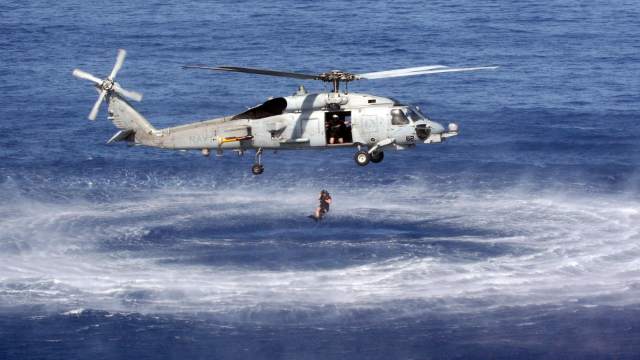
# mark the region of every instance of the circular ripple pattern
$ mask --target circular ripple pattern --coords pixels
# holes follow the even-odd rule
[[[388,191],[334,191],[335,206],[326,222],[315,225],[302,215],[312,210],[315,200],[310,189],[284,191],[276,187],[256,189],[239,186],[212,190],[162,189],[105,203],[70,202],[63,206],[24,200],[13,202],[0,222],[4,230],[0,296],[3,303],[33,303],[143,312],[170,311],[226,312],[255,307],[305,308],[332,305],[345,308],[382,307],[404,314],[404,303],[424,302],[427,310],[472,311],[508,305],[579,304],[632,304],[638,300],[640,265],[639,207],[637,203],[620,198],[601,196],[587,199],[548,193],[535,197],[515,191],[454,192],[441,196],[428,195],[433,186],[413,184]]]

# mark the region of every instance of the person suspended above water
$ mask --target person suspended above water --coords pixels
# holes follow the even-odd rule
[[[323,189],[320,193],[319,198],[319,205],[316,210],[315,214],[308,216],[317,221],[322,220],[329,211],[330,206],[332,199],[328,191]]]

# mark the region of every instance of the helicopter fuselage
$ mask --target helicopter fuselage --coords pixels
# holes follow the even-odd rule
[[[390,98],[358,93],[319,93],[315,94],[296,94],[292,96],[273,98],[240,114],[152,131],[146,134],[137,133],[130,140],[143,145],[180,150],[200,150],[206,155],[215,150],[220,156],[227,149],[241,151],[260,148],[277,150],[355,146],[372,148],[378,145],[377,151],[384,149],[403,149],[414,146],[418,143],[437,143],[457,134],[457,127],[452,123],[447,130],[442,125],[427,118],[417,108],[402,104]],[[112,96],[109,106],[117,108],[118,97]],[[117,111],[110,111],[112,118],[117,118]]]

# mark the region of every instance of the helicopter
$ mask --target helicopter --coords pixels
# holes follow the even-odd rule
[[[311,74],[232,66],[186,65],[182,68],[255,74],[325,82],[331,85],[331,91],[319,93],[308,93],[302,85],[293,95],[270,98],[263,103],[237,114],[161,129],[157,129],[126,100],[142,101],[142,94],[125,89],[114,79],[125,61],[126,51],[119,48],[114,67],[108,76],[102,79],[79,69],[74,69],[72,73],[75,77],[91,81],[100,93],[88,116],[89,120],[95,120],[102,103],[106,101],[108,106],[108,117],[119,130],[108,140],[108,144],[119,142],[175,150],[199,150],[205,156],[209,156],[214,149],[218,156],[222,156],[225,150],[232,150],[241,155],[248,150],[255,149],[255,160],[251,170],[254,175],[262,174],[264,170],[262,159],[264,150],[328,149],[346,147],[356,148],[354,159],[358,166],[382,162],[385,150],[401,150],[414,147],[419,143],[429,144],[440,143],[449,138],[458,135],[458,124],[449,123],[447,128],[424,115],[418,107],[402,103],[392,98],[341,90],[341,85],[356,81],[455,72],[494,69],[498,66],[466,67],[451,67],[440,65],[424,66],[356,74],[338,70],[333,70],[318,74]]]

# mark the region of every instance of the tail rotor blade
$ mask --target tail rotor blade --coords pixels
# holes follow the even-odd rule
[[[101,104],[106,96],[107,92],[106,90],[102,90],[90,113],[88,117],[89,120],[95,120]]]
[[[76,77],[81,79],[85,79],[93,82],[98,85],[102,84],[102,80],[93,75],[83,71],[79,69],[74,69],[72,74]]]
[[[74,77],[91,81],[95,84],[94,88],[98,93],[99,95],[88,116],[88,120],[95,120],[100,109],[102,103],[108,95],[118,94],[119,97],[126,98],[136,101],[141,101],[143,97],[141,93],[124,89],[118,83],[113,80],[122,67],[126,56],[126,51],[123,49],[119,49],[114,66],[109,76],[105,79],[101,79],[91,74],[79,69],[74,69],[72,73]]]
[[[114,86],[114,90],[121,95],[138,102],[142,101],[143,94],[142,96],[142,94],[135,91],[127,90],[123,88],[117,83],[115,83]]]
[[[124,49],[120,49],[119,48],[117,57],[116,62],[112,71],[108,78],[112,80],[113,80],[118,72],[121,68],[125,59],[126,55],[126,51]]]

